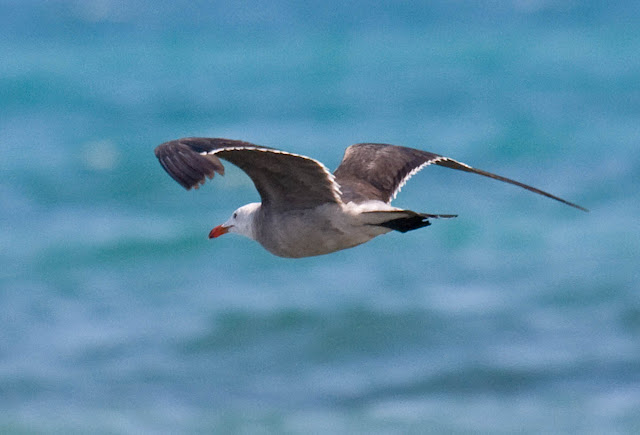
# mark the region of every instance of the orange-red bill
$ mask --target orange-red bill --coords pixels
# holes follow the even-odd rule
[[[229,228],[222,225],[216,226],[218,227],[213,228],[209,234],[209,238],[216,238],[225,234],[229,232]]]

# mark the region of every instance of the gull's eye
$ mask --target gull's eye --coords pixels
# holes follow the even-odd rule
[[[237,212],[234,212],[233,214],[233,218],[236,219],[237,217]]]

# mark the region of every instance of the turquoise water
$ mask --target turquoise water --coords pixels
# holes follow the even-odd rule
[[[279,1],[237,6],[206,2],[106,1],[8,2],[0,3],[0,127],[2,142],[0,193],[0,433],[637,433],[640,429],[640,201],[640,35],[636,2],[574,4],[560,1],[458,2],[324,2],[314,7]],[[418,174],[404,188],[395,203],[422,212],[460,214],[409,234],[388,234],[362,246],[323,257],[289,260],[273,257],[252,241],[229,235],[211,242],[206,235],[238,206],[259,199],[247,176],[227,164],[227,175],[194,192],[185,191],[165,174],[152,153],[158,143],[188,135],[236,138],[312,156],[335,168],[348,144],[365,141],[386,142],[427,149],[539,187],[592,209],[587,214],[507,185],[434,166]]]

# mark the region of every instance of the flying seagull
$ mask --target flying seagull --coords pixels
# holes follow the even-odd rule
[[[250,177],[259,193],[262,202],[247,204],[237,209],[228,220],[211,231],[208,237],[215,238],[227,233],[237,233],[257,241],[270,252],[281,257],[297,258],[321,255],[360,245],[375,237],[395,230],[403,233],[430,225],[429,219],[457,217],[454,215],[430,214],[397,208],[390,204],[405,183],[418,171],[431,164],[477,174],[515,185],[584,211],[589,211],[578,205],[523,183],[472,167],[447,157],[416,149],[386,144],[360,143],[348,147],[340,164],[333,174],[320,162],[309,157],[237,140],[189,137],[166,142],[155,148],[155,154],[168,174],[186,189],[197,188],[217,173],[224,176],[223,159],[239,167]]]

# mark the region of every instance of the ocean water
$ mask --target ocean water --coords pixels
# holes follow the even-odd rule
[[[0,428],[1,433],[419,433],[640,433],[640,83],[640,9],[637,2],[566,2],[558,0],[511,0],[503,2],[324,2],[313,5],[277,0],[230,5],[219,1],[41,1],[0,1]],[[460,214],[413,233],[384,235],[364,245],[326,256],[296,260],[275,258],[254,242],[230,235],[210,242],[206,234],[240,205],[259,199],[249,179],[235,167],[197,191],[185,191],[165,174],[152,153],[158,143],[184,136],[231,137],[309,155],[335,169],[346,146],[358,142],[387,142],[429,150],[540,187],[591,209],[588,214],[502,183],[438,167],[428,167],[407,183],[395,203],[421,212]]]

